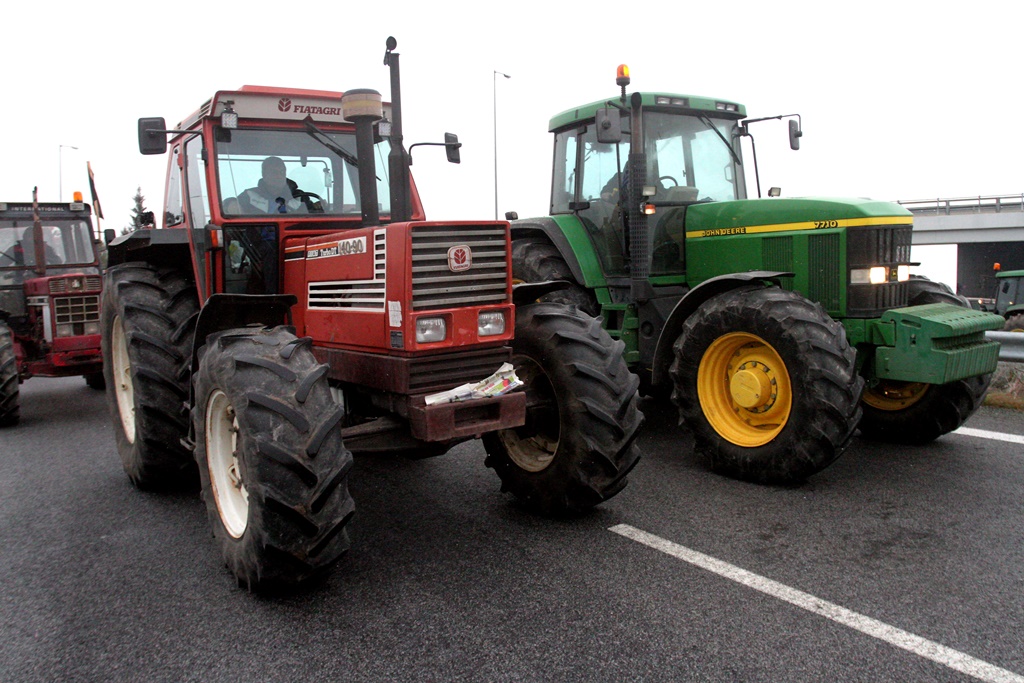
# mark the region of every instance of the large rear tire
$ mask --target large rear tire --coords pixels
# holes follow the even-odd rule
[[[488,454],[486,464],[500,476],[504,490],[511,492],[530,509],[548,515],[580,513],[614,496],[626,486],[628,473],[636,463],[640,454],[634,442],[643,421],[637,398],[638,377],[630,373],[623,359],[623,342],[612,340],[600,325],[600,321],[571,306],[554,303],[538,303],[517,307],[513,359],[517,375],[526,385],[527,417],[525,426],[483,435],[483,443]]]
[[[981,405],[992,378],[990,373],[940,385],[892,380],[879,380],[869,381],[862,396],[863,412],[860,428],[862,435],[871,439],[887,442],[914,445],[925,444],[960,427]],[[969,308],[969,300],[953,293],[947,285],[921,277],[915,277],[909,282],[910,290],[908,305],[912,306],[936,303],[950,303]]]
[[[9,327],[0,321],[0,427],[7,427],[16,425],[20,418],[20,399],[19,372],[13,344],[13,335]]]
[[[512,240],[512,270],[514,280],[524,282],[563,281],[569,283],[567,287],[547,294],[538,300],[544,302],[552,302],[578,306],[585,313],[596,318],[600,313],[601,308],[593,294],[576,282],[564,258],[554,245],[541,237],[525,237]]]
[[[1019,332],[1024,332],[1024,314],[1017,313],[1007,318],[1003,328],[1004,331]]]
[[[731,477],[762,483],[791,483],[801,481],[832,463],[848,445],[860,416],[858,400],[864,382],[855,372],[855,353],[846,340],[844,327],[829,317],[819,305],[783,289],[745,286],[710,298],[686,321],[673,349],[675,357],[670,371],[674,384],[672,399],[679,408],[680,422],[692,432],[697,450],[708,458],[714,471]]]
[[[332,400],[326,377],[326,368],[314,359],[309,338],[297,339],[289,327],[235,329],[211,335],[202,349],[195,381],[195,406],[191,417],[196,438],[195,455],[209,519],[226,564],[241,585],[251,590],[294,585],[326,573],[349,547],[346,526],[355,508],[346,483],[354,459],[341,440],[342,408]]]
[[[116,443],[123,467],[133,484],[142,489],[164,488],[194,481],[194,466],[191,453],[181,442],[188,434],[188,408],[190,364],[195,323],[198,310],[195,285],[178,270],[158,268],[146,263],[134,262],[114,266],[105,272],[101,311],[101,342],[104,361],[103,372],[108,407],[112,417]]]

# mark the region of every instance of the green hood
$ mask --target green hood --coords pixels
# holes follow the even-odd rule
[[[717,237],[733,234],[744,234],[790,230],[806,230],[873,225],[911,224],[912,213],[898,204],[867,199],[835,198],[771,198],[718,202],[691,205],[686,212],[686,230],[688,238]]]

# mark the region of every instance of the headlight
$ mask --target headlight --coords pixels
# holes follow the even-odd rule
[[[882,265],[869,268],[857,269],[850,270],[850,280],[851,284],[881,284],[887,282],[888,278],[888,269]]]
[[[478,317],[478,336],[482,337],[504,334],[506,326],[505,321],[505,316],[503,311],[493,311],[489,312],[481,312]]]
[[[65,323],[61,324],[56,324],[56,336],[60,337],[64,337],[73,336],[74,333],[73,324],[69,323]]]
[[[416,341],[419,343],[426,343],[443,341],[446,337],[446,323],[444,318],[438,317],[432,317],[430,318],[419,318],[416,322]]]
[[[84,334],[91,335],[100,334],[100,326],[98,322],[88,322],[84,324]]]
[[[897,268],[897,280],[900,282],[904,282],[909,281],[910,277],[910,265],[899,265]]]

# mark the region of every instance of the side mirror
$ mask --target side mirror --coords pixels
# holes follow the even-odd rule
[[[597,131],[597,141],[601,143],[616,144],[622,141],[622,133],[619,110],[612,108],[601,108],[596,111],[596,118],[595,123]]]
[[[167,130],[164,118],[160,117],[153,118],[140,118],[138,121],[138,127],[139,149],[142,155],[147,155],[162,154],[166,152],[167,146],[167,140],[166,135],[163,131]]]
[[[790,145],[792,150],[800,150],[800,139],[803,134],[800,128],[798,120],[794,119],[789,119],[789,131]]]
[[[461,143],[458,142],[458,138],[456,134],[448,133],[444,133],[444,144],[448,161],[457,164],[461,162],[460,153]]]
[[[110,244],[116,237],[116,230],[109,228],[104,230],[104,240],[106,244]]]

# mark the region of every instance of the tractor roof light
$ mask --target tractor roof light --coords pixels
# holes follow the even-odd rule
[[[630,83],[630,74],[628,65],[624,64],[620,64],[617,68],[616,84],[621,87],[627,87]]]
[[[224,102],[225,109],[221,115],[221,127],[227,129],[237,129],[239,120],[238,114],[233,109],[233,100],[228,100]]]

